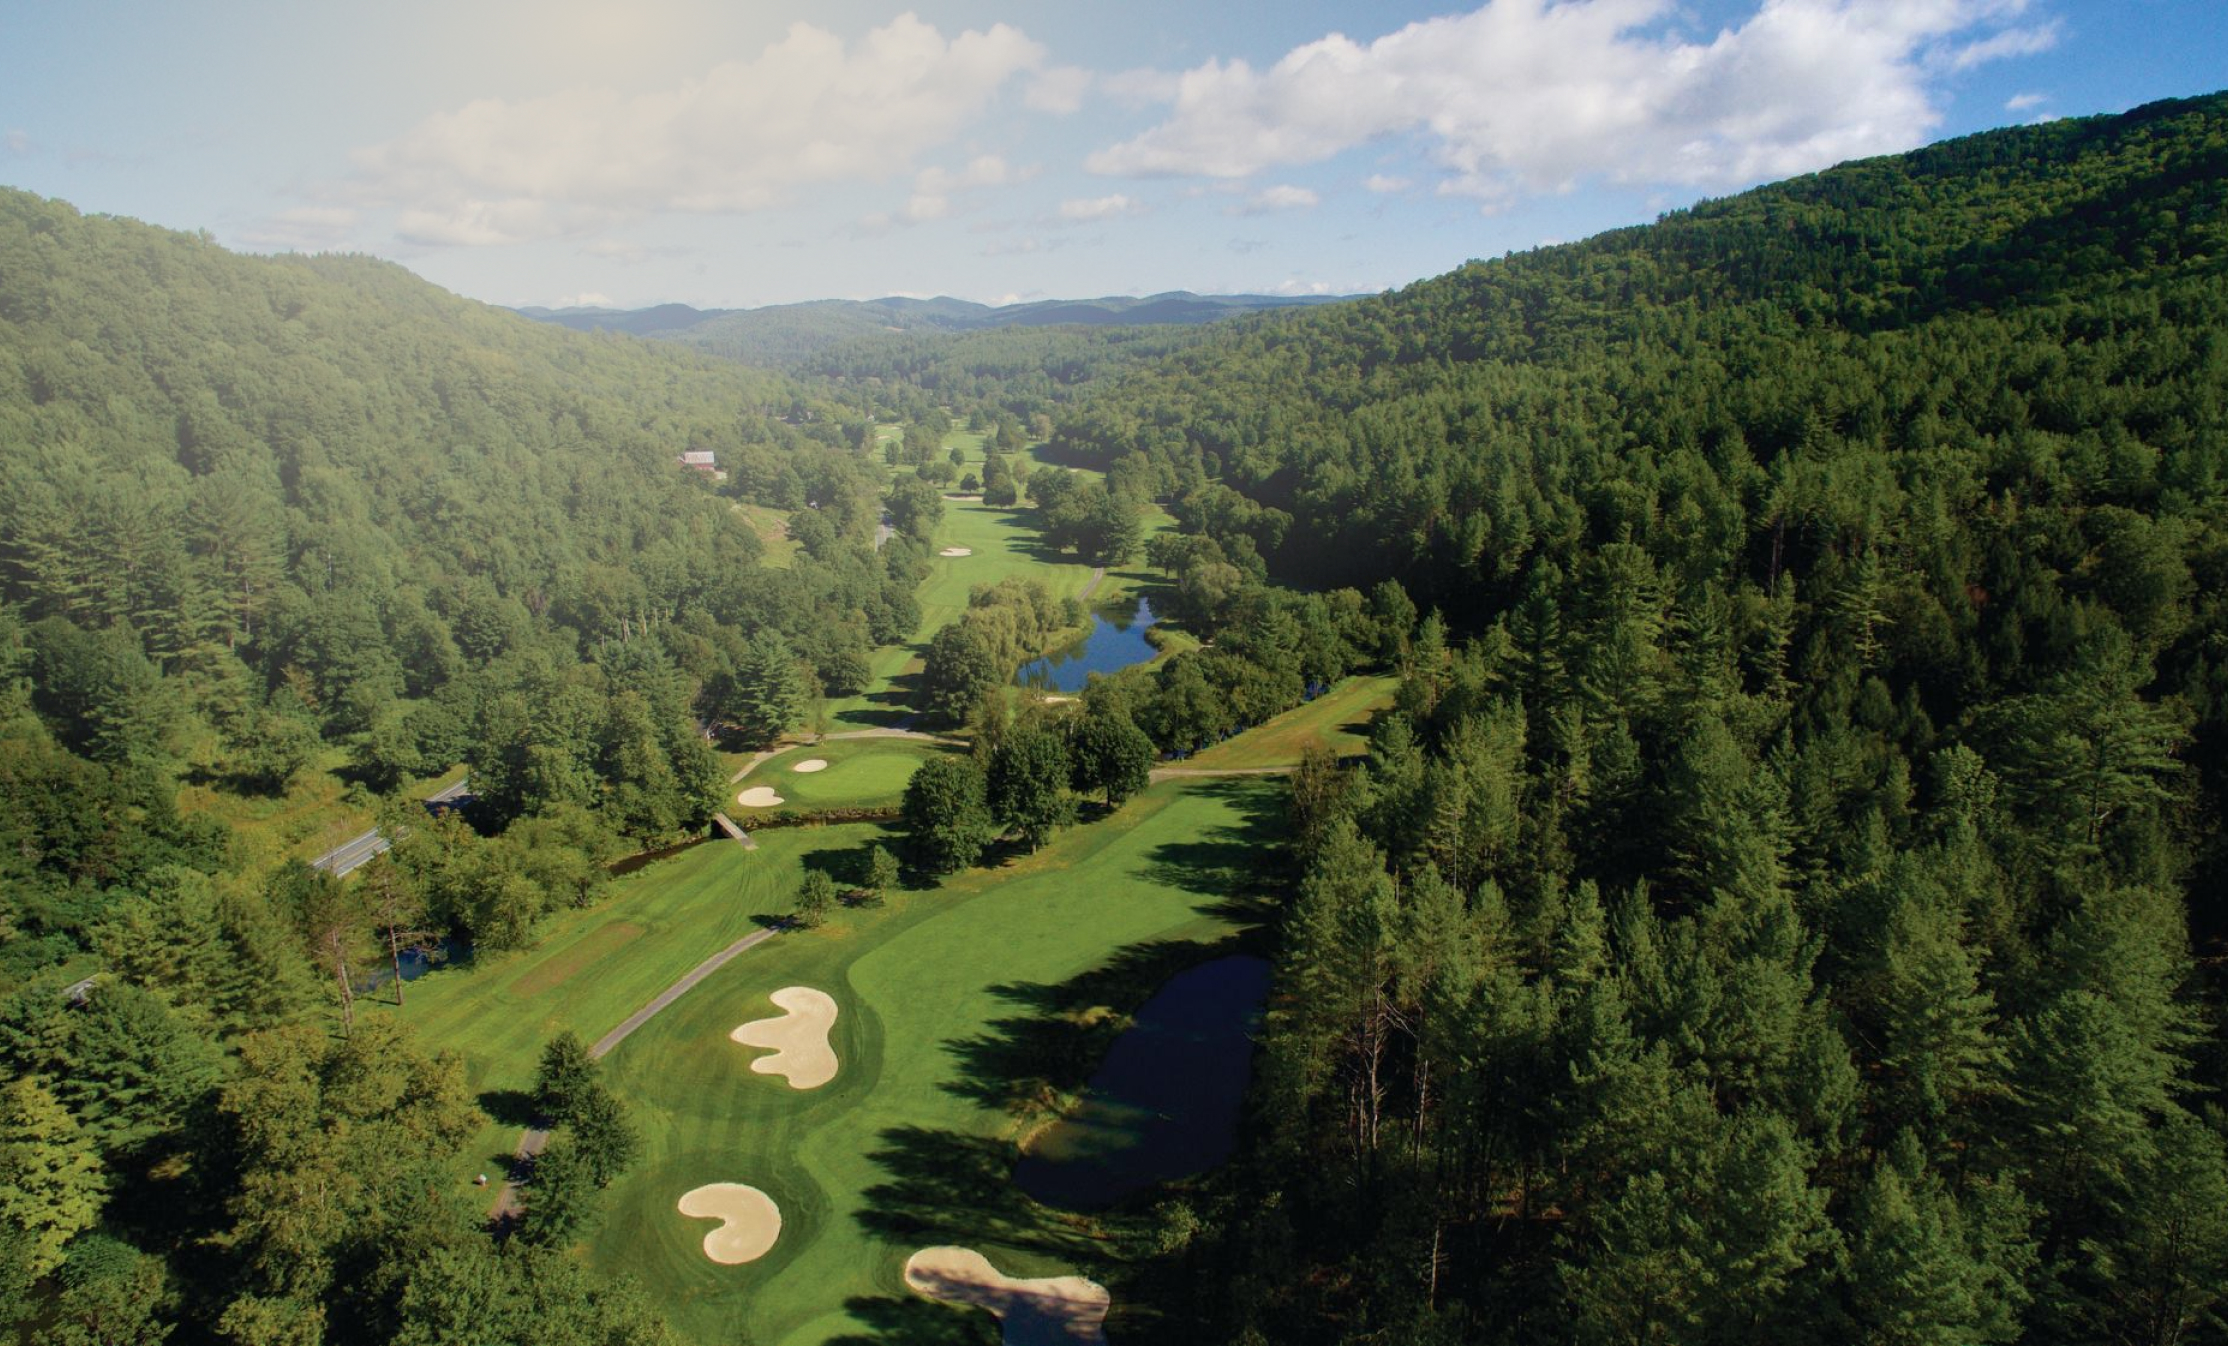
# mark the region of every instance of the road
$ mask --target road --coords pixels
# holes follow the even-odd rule
[[[391,848],[391,842],[375,828],[338,846],[311,861],[311,867],[328,871],[336,877],[343,877]],[[426,798],[423,802],[429,806],[440,804],[454,804],[469,796],[469,776]]]
[[[765,928],[743,936],[696,966],[588,1048],[591,1058],[601,1059],[633,1033],[735,957],[780,933],[777,928]],[[546,1129],[530,1128],[524,1131],[514,1152],[513,1176],[504,1182],[487,1213],[491,1223],[506,1220],[523,1211],[517,1193],[520,1175],[545,1148],[549,1134]]]

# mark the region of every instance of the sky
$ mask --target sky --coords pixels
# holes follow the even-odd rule
[[[842,0],[388,0],[377,7],[316,0],[0,0],[0,183],[176,229],[203,229],[240,251],[356,251],[390,258],[450,290],[497,304],[741,307],[815,299],[947,294],[988,303],[1160,292],[1358,293],[1396,287],[1476,259],[1585,236],[1760,183],[1993,127],[2228,89],[2228,0],[1441,0],[1283,0],[1271,6],[1191,0],[922,0],[909,6]]]

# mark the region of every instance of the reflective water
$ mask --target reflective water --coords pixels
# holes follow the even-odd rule
[[[1270,982],[1270,965],[1262,958],[1240,955],[1213,960],[1172,977],[1138,1012],[1133,1026],[1116,1039],[1074,1113],[1037,1136],[1016,1169],[1015,1181],[1027,1194],[1049,1205],[1076,1210],[1100,1210],[1157,1183],[1205,1171],[1225,1161],[1232,1153],[1251,1067],[1252,1043]]]
[[[1157,652],[1144,634],[1157,620],[1148,600],[1141,597],[1120,608],[1092,612],[1092,631],[1081,642],[1020,667],[1015,680],[1022,685],[1066,693],[1081,691],[1091,673],[1108,673],[1155,658]]]

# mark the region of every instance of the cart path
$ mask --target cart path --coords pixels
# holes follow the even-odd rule
[[[643,1025],[734,958],[780,933],[778,928],[763,928],[740,938],[703,961],[588,1048],[591,1059],[601,1059]],[[550,1134],[545,1128],[529,1128],[524,1131],[514,1152],[513,1173],[503,1184],[487,1213],[489,1221],[498,1223],[514,1217],[523,1210],[517,1195],[521,1172],[544,1150]]]

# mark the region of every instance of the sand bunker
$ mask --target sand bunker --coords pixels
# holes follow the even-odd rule
[[[680,1197],[676,1207],[685,1217],[719,1219],[722,1225],[703,1237],[703,1253],[714,1262],[731,1265],[757,1260],[773,1247],[781,1231],[781,1214],[773,1200],[757,1188],[737,1183],[717,1183],[693,1189]]]
[[[908,1287],[928,1298],[985,1308],[1001,1319],[1005,1346],[1074,1346],[1078,1343],[1105,1344],[1103,1322],[1110,1308],[1110,1296],[1102,1286],[1079,1275],[1021,1280],[1007,1277],[978,1252],[967,1248],[941,1246],[922,1249],[910,1257],[903,1272]]]
[[[815,1089],[836,1077],[839,1063],[828,1037],[839,1012],[835,1001],[823,992],[809,987],[793,986],[774,991],[769,999],[786,1013],[781,1017],[751,1021],[736,1028],[729,1034],[732,1040],[745,1046],[775,1049],[772,1055],[761,1057],[750,1063],[754,1073],[783,1075],[794,1090]]]
[[[948,547],[939,552],[940,556],[950,558],[966,557],[972,554],[971,548],[961,547]]]
[[[784,803],[785,799],[770,787],[760,786],[743,790],[737,796],[737,802],[743,806],[757,808],[770,807]]]
[[[791,770],[800,774],[807,774],[816,773],[827,769],[829,763],[823,759],[814,758],[799,762],[793,765]]]

